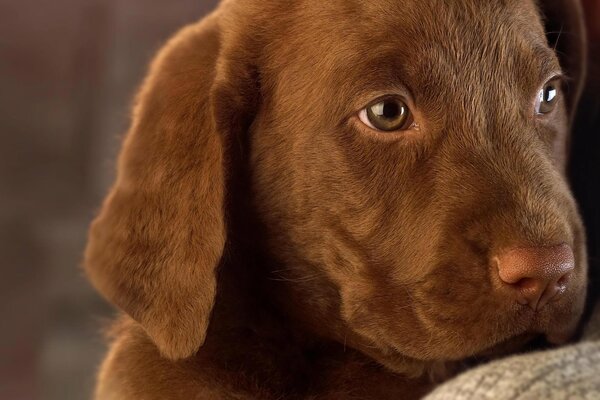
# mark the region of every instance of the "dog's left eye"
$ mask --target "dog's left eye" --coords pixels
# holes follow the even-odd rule
[[[387,97],[374,102],[360,111],[359,116],[362,123],[375,130],[388,132],[408,129],[413,122],[413,118],[409,109],[405,102],[401,99],[396,97]]]
[[[560,92],[560,83],[558,79],[553,79],[545,84],[544,86],[538,93],[535,105],[535,110],[536,114],[547,114],[551,112],[555,107],[558,101],[558,97]]]

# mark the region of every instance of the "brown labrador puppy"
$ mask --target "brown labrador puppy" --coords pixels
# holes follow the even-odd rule
[[[98,290],[127,314],[114,330],[114,340],[99,376],[96,399],[411,399],[428,392],[431,380],[449,376],[464,360],[506,353],[541,335],[556,344],[570,338],[582,312],[587,270],[582,222],[564,176],[567,137],[583,71],[579,5],[574,1],[494,0],[331,0],[229,0],[202,21],[184,29],[159,53],[141,90],[119,162],[117,181],[92,226],[84,265]]]

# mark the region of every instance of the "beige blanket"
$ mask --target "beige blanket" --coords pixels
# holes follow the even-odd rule
[[[600,400],[600,303],[586,328],[582,341],[577,344],[553,350],[514,356],[487,364],[466,372],[441,386],[428,396],[425,400],[462,400],[466,399],[477,400],[518,400],[560,400],[564,399],[575,400]]]

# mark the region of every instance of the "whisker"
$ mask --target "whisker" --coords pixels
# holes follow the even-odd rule
[[[554,44],[554,50],[555,52],[558,45],[560,39],[563,33],[563,26],[561,26],[561,28],[559,32],[558,31],[558,36]]]

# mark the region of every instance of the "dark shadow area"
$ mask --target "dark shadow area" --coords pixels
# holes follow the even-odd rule
[[[599,210],[600,202],[600,30],[598,26],[599,22],[596,17],[600,12],[593,13],[587,13],[589,30],[588,57],[589,55],[587,82],[582,97],[574,127],[571,149],[570,172],[571,185],[579,204],[584,220],[587,232],[589,261],[590,270],[589,299],[588,303],[592,304],[600,295],[600,214]],[[595,7],[600,11],[600,5]]]

